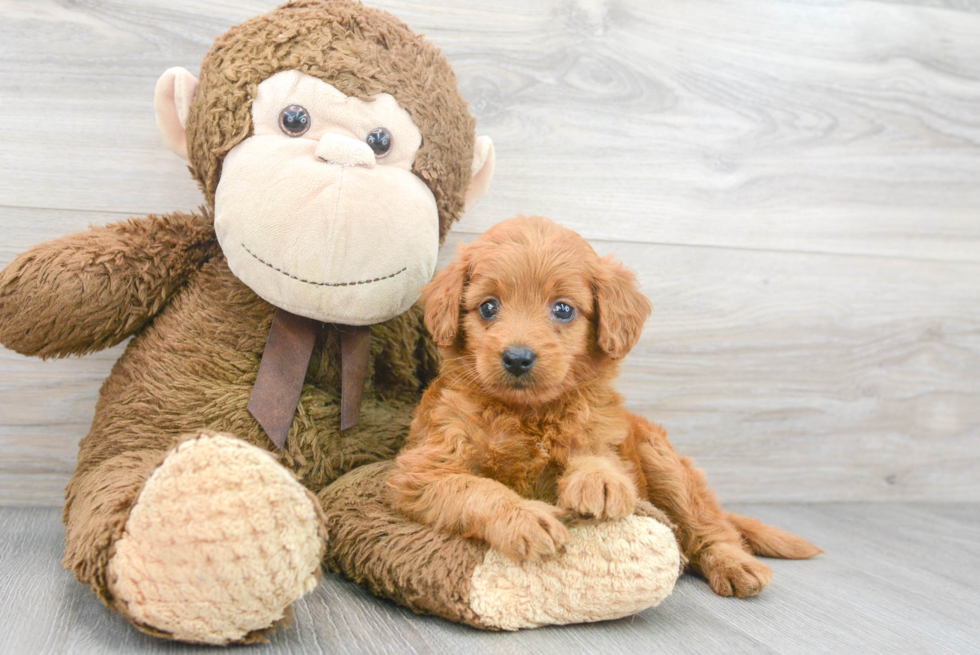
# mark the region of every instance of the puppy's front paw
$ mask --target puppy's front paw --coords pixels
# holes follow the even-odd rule
[[[628,476],[613,467],[589,468],[576,470],[565,476],[559,484],[559,505],[582,516],[600,519],[620,519],[633,514],[637,497],[635,486]]]
[[[759,593],[770,584],[773,574],[772,569],[741,548],[731,544],[722,543],[710,546],[698,559],[699,567],[714,591],[721,596],[735,596],[740,598],[753,596]]]
[[[486,527],[486,541],[494,548],[515,561],[534,559],[556,554],[569,536],[567,529],[558,518],[561,512],[557,507],[538,501],[525,501]]]

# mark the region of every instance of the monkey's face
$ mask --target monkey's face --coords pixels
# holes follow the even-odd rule
[[[387,320],[409,309],[434,271],[439,243],[439,216],[434,195],[411,170],[423,137],[410,116],[389,93],[377,94],[371,102],[349,97],[326,82],[292,69],[274,75],[259,84],[251,109],[254,134],[236,145],[225,157],[215,197],[215,230],[232,272],[262,298],[291,312],[329,322],[363,325]]]
[[[409,309],[434,271],[438,246],[454,221],[484,195],[494,171],[494,151],[490,138],[474,135],[475,122],[458,91],[452,68],[436,48],[388,13],[345,0],[291,2],[234,27],[219,38],[201,65],[201,80],[180,67],[166,70],[156,85],[155,108],[162,137],[174,152],[188,160],[210,206],[213,202],[216,234],[233,273],[267,302],[295,313],[327,322],[362,325],[384,321]]]

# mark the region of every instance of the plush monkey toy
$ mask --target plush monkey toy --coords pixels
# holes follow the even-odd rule
[[[145,632],[172,639],[216,644],[255,641],[282,621],[291,603],[315,587],[323,564],[413,609],[486,628],[503,629],[619,617],[656,604],[672,590],[680,560],[671,531],[655,519],[637,515],[625,521],[574,527],[565,555],[545,562],[515,564],[477,543],[432,532],[392,511],[385,500],[389,462],[404,440],[421,390],[436,373],[436,355],[415,305],[421,287],[433,275],[437,251],[451,224],[484,193],[495,165],[491,142],[474,136],[474,120],[456,89],[455,75],[439,51],[390,15],[346,0],[302,0],[241,24],[220,37],[202,63],[199,81],[182,69],[167,70],[156,87],[157,120],[167,144],[186,159],[207,200],[200,212],[146,216],[37,245],[0,272],[0,342],[23,354],[50,357],[84,354],[133,338],[102,388],[91,430],[80,446],[77,468],[65,494],[66,565],[108,605]]]

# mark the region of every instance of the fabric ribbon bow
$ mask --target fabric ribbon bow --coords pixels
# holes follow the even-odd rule
[[[296,315],[277,307],[248,406],[249,411],[279,450],[283,450],[298,404],[304,381],[321,321]],[[346,430],[356,425],[359,417],[370,352],[371,326],[350,326],[336,324],[341,337],[341,413],[340,430]]]

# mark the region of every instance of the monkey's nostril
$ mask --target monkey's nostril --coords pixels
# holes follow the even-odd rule
[[[511,346],[506,349],[502,355],[501,360],[504,367],[511,375],[518,376],[526,374],[533,366],[536,359],[536,354],[531,350],[524,346]]]

